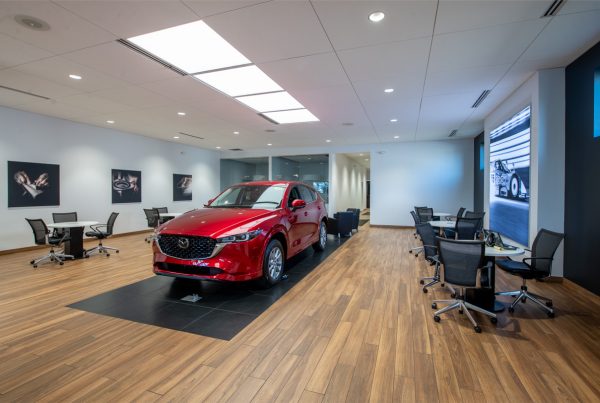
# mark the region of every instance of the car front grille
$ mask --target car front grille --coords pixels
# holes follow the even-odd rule
[[[225,272],[217,268],[197,266],[191,266],[175,264],[161,262],[155,264],[156,268],[161,271],[165,271],[178,274],[192,276],[211,276],[221,274]]]
[[[210,237],[188,236],[162,234],[158,236],[158,243],[160,248],[163,253],[171,257],[182,259],[201,259],[208,258],[212,254],[216,244],[216,240]]]

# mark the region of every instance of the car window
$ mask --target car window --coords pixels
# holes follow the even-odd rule
[[[247,208],[270,209],[280,208],[283,196],[285,192],[286,186],[278,184],[276,185],[251,185],[235,186],[226,190],[211,203],[209,207],[230,207]]]
[[[314,200],[313,196],[309,189],[305,186],[300,186],[299,188],[301,197],[307,204],[313,202]]]
[[[301,197],[297,186],[295,186],[291,189],[288,201],[288,206],[290,207],[292,206],[292,202],[297,199],[301,199]]]

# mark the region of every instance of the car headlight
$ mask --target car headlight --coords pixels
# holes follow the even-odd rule
[[[220,238],[217,238],[217,243],[232,243],[243,242],[248,241],[258,236],[261,232],[261,230],[257,230],[244,233],[229,236]]]

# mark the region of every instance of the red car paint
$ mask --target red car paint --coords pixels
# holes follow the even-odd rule
[[[263,257],[269,241],[274,238],[280,240],[285,250],[285,258],[289,259],[318,241],[320,224],[327,219],[326,207],[318,192],[304,183],[287,181],[252,182],[235,185],[230,188],[246,186],[275,186],[284,188],[281,204],[271,209],[261,208],[214,207],[212,200],[207,207],[190,211],[161,225],[157,230],[158,240],[153,241],[153,265],[155,274],[178,277],[227,281],[244,281],[262,277]],[[184,259],[172,255],[179,253],[178,245],[170,247],[181,239],[201,239],[193,237],[203,237],[201,242],[216,243],[215,247],[202,249],[212,251],[211,256],[197,258],[189,255]],[[314,200],[305,200],[307,206],[297,209],[292,209],[290,200],[292,189],[302,187],[308,188]],[[248,232],[261,231],[253,239],[233,243],[219,244],[216,239]],[[174,253],[167,254],[163,249],[167,249],[166,244]],[[219,199],[227,189],[213,200]]]

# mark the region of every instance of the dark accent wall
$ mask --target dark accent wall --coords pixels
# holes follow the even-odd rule
[[[600,67],[600,43],[598,43],[566,68],[566,114],[565,127],[566,143],[565,166],[565,233],[564,276],[600,296],[600,137],[593,138],[594,110],[594,70]]]
[[[474,140],[474,200],[473,202],[474,210],[480,212],[484,210],[484,170],[481,169],[484,163],[481,159],[482,156],[480,152],[481,147],[484,145],[484,132],[475,137]]]

